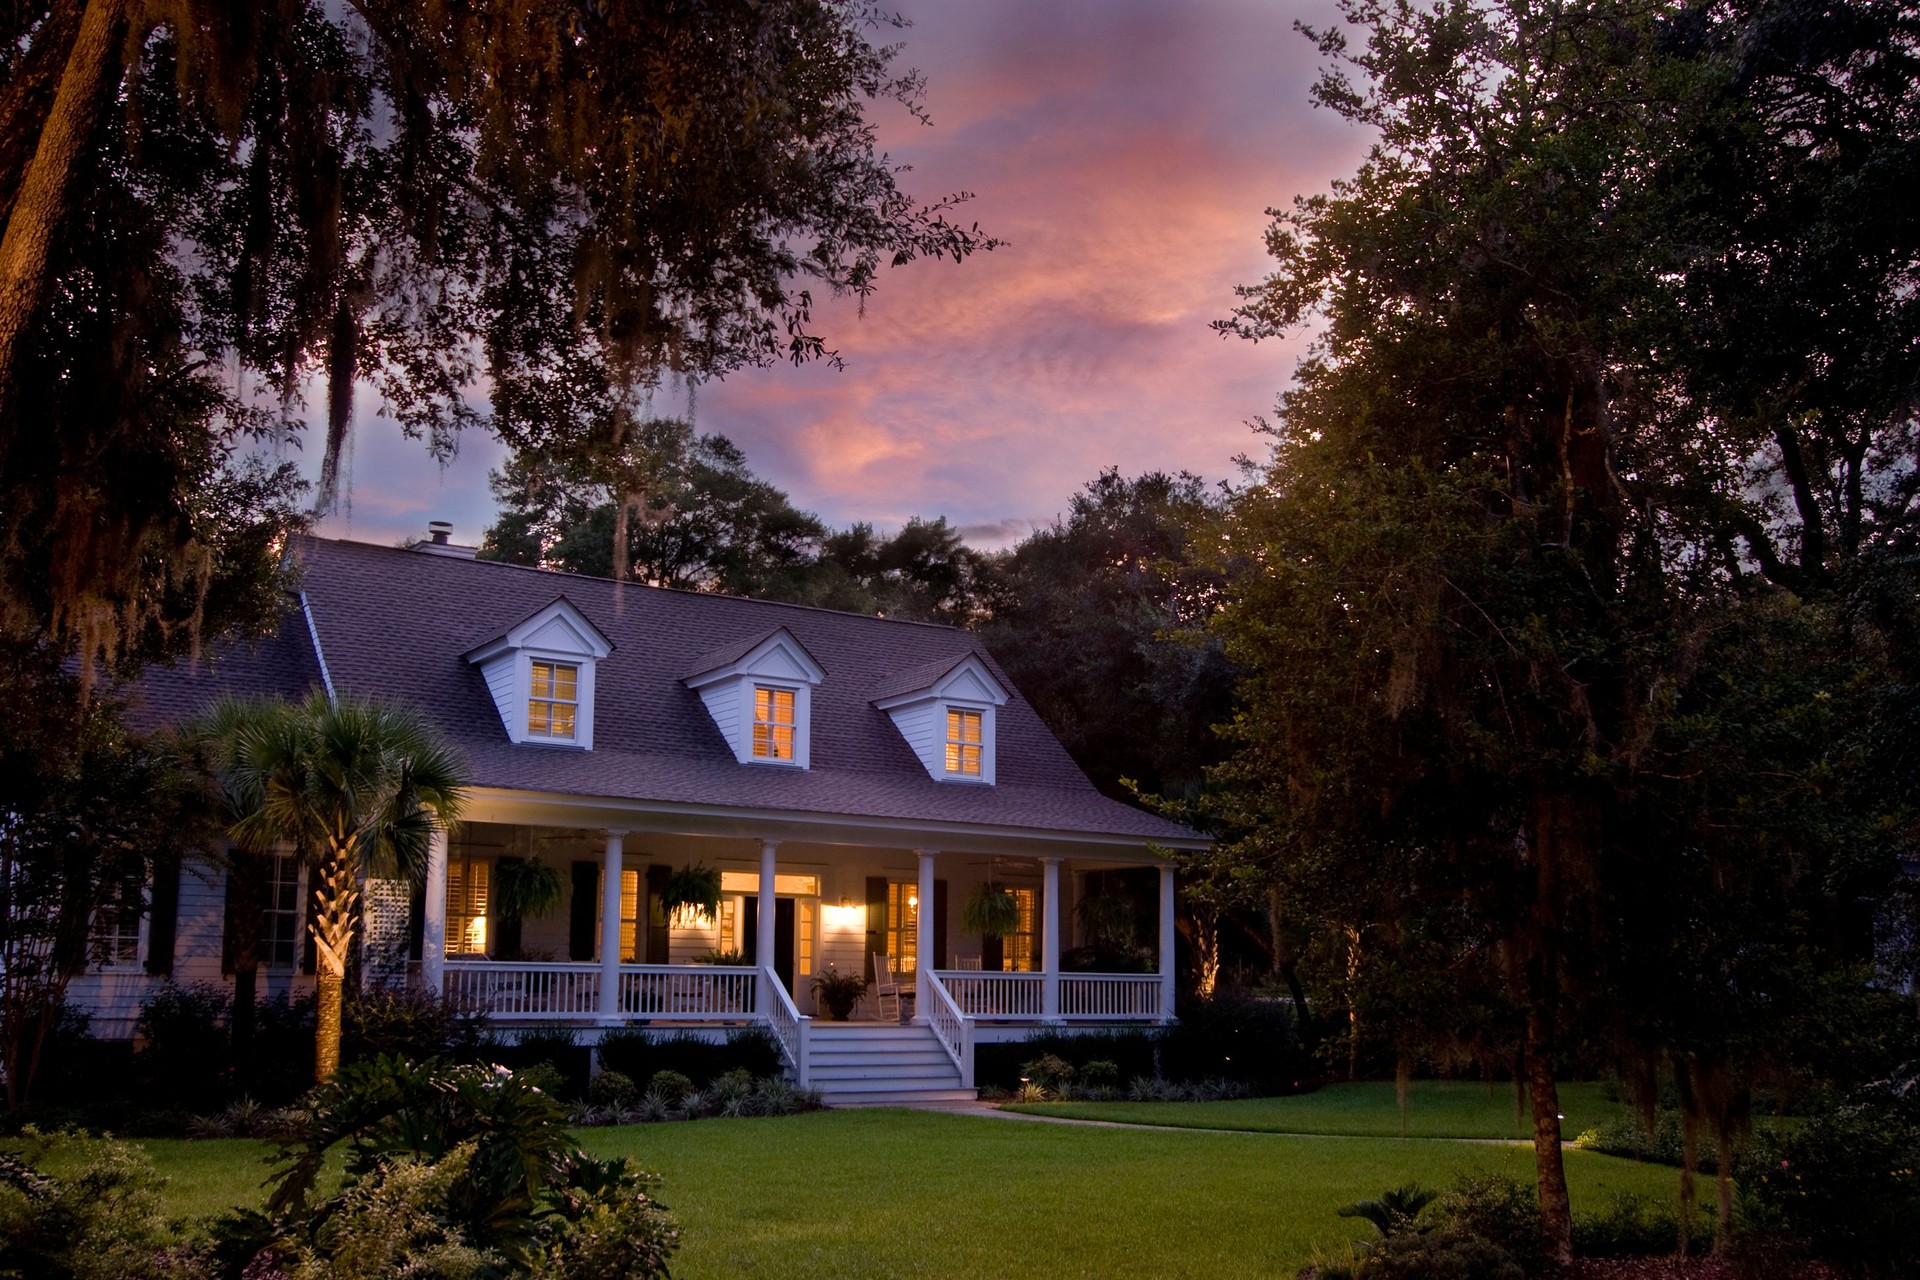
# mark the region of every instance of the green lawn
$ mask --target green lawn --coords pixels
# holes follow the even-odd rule
[[[1422,1081],[1412,1084],[1407,1111],[1401,1114],[1392,1083],[1333,1084],[1311,1094],[1207,1103],[1056,1103],[1019,1105],[1011,1110],[1064,1117],[1180,1127],[1243,1130],[1271,1133],[1395,1137],[1403,1136],[1433,1138],[1505,1138],[1531,1141],[1531,1120],[1517,1115],[1512,1085]],[[1605,1100],[1602,1085],[1588,1083],[1560,1086],[1563,1137],[1569,1140],[1606,1119],[1627,1115],[1625,1105]]]
[[[1291,1276],[1317,1243],[1335,1245],[1363,1228],[1334,1214],[1339,1206],[1410,1179],[1444,1187],[1462,1170],[1493,1170],[1530,1178],[1530,1153],[1520,1146],[1113,1129],[898,1111],[836,1111],[780,1119],[720,1120],[585,1131],[582,1141],[597,1154],[628,1154],[665,1177],[660,1195],[684,1226],[685,1243],[673,1270],[679,1280],[742,1276],[819,1277],[925,1277]],[[146,1143],[173,1183],[182,1212],[204,1212],[243,1200],[257,1203],[259,1143]],[[1576,1210],[1602,1207],[1611,1191],[1671,1194],[1673,1171],[1580,1152],[1567,1153]]]

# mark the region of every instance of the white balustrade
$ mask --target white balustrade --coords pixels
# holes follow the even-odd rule
[[[452,1005],[503,1020],[568,1018],[593,1015],[598,1007],[600,971],[596,964],[454,961],[446,963],[441,980],[446,1000]]]
[[[974,1081],[973,1020],[963,1014],[940,975],[930,970],[922,974],[920,983],[925,989],[916,993],[916,999],[923,1007],[928,1024],[961,1073],[961,1088],[973,1088]]]
[[[1063,974],[1060,979],[1060,1016],[1064,1020],[1107,1021],[1157,1021],[1161,1017],[1162,983],[1159,975]]]
[[[969,1017],[982,1018],[1039,1019],[1043,1011],[1042,975],[1038,973],[1006,973],[949,970],[939,972],[938,977],[959,1011]]]
[[[672,965],[622,965],[619,1012],[628,1017],[680,1020],[742,1020],[756,1014],[756,989],[761,972],[756,968],[731,966]]]
[[[767,1014],[768,1025],[794,1070],[795,1084],[802,1089],[810,1087],[809,1050],[808,1046],[811,1018],[800,1014],[785,987],[776,974],[769,971],[762,974],[774,996]]]

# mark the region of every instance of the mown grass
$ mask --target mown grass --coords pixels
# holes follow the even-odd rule
[[[597,1155],[627,1155],[664,1176],[659,1195],[680,1219],[686,1241],[673,1269],[679,1280],[745,1276],[814,1277],[1151,1277],[1291,1276],[1319,1244],[1334,1247],[1365,1229],[1336,1215],[1339,1206],[1411,1179],[1442,1188],[1464,1171],[1487,1171],[1531,1178],[1531,1152],[1519,1146],[1372,1138],[1350,1139],[1098,1128],[900,1111],[839,1111],[776,1119],[720,1120],[583,1131],[582,1142]],[[183,1216],[258,1201],[261,1143],[148,1142]],[[1671,1195],[1672,1171],[1582,1152],[1567,1153],[1576,1210],[1601,1210],[1612,1192]]]
[[[1367,1082],[1331,1085],[1310,1094],[1204,1103],[1052,1103],[1015,1105],[1008,1109],[1035,1114],[1124,1123],[1276,1133],[1381,1137],[1531,1139],[1531,1120],[1517,1111],[1513,1086],[1465,1082],[1417,1081],[1412,1084],[1405,1113],[1398,1108],[1394,1084]],[[1568,1140],[1606,1120],[1626,1117],[1629,1109],[1604,1097],[1604,1085],[1577,1082],[1559,1087],[1563,1135]]]

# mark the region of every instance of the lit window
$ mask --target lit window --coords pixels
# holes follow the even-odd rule
[[[578,665],[533,661],[531,665],[532,689],[529,705],[529,737],[572,740],[575,736],[578,686]]]
[[[482,956],[486,954],[488,942],[487,918],[490,893],[490,863],[475,859],[449,860],[447,897],[445,949],[448,955]]]
[[[947,713],[946,758],[946,771],[950,774],[977,777],[982,773],[982,712],[950,708]]]
[[[300,868],[293,855],[277,854],[272,857],[269,869],[268,891],[262,931],[263,957],[268,968],[293,969],[300,949]]]
[[[640,933],[639,920],[641,885],[641,873],[636,870],[622,870],[621,876],[619,941],[620,940],[620,963],[639,963],[641,959],[639,952]],[[603,954],[599,949],[603,944],[603,934],[596,920],[596,954]],[[604,888],[604,872],[600,884]]]
[[[891,967],[897,973],[914,972],[917,965],[917,952],[919,901],[916,884],[911,882],[889,882],[886,940],[885,945],[886,953],[891,959]]]
[[[1033,888],[1010,888],[1019,908],[1018,926],[1003,938],[1004,970],[1015,972],[1032,972],[1036,967],[1034,961],[1035,926],[1037,893]]]
[[[756,686],[752,750],[753,757],[760,759],[791,761],[794,757],[795,692]]]

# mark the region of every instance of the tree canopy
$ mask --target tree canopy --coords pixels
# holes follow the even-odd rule
[[[1903,173],[1915,154],[1912,15],[1868,4],[1815,12],[1786,4],[1674,9],[1615,0],[1546,5],[1496,0],[1428,9],[1354,3],[1344,9],[1364,48],[1339,31],[1314,33],[1332,66],[1315,91],[1321,103],[1378,130],[1380,141],[1354,176],[1276,216],[1267,244],[1278,266],[1223,327],[1258,339],[1318,321],[1320,335],[1279,408],[1270,467],[1236,502],[1222,542],[1257,567],[1232,584],[1222,632],[1245,677],[1228,782],[1250,855],[1268,860],[1288,910],[1321,936],[1353,1002],[1391,1017],[1401,1053],[1517,1061],[1532,1096],[1543,1215],[1556,1256],[1570,1249],[1554,1066],[1569,1045],[1603,1027],[1624,1058],[1679,1063],[1690,1118],[1730,1125],[1764,1046],[1750,1036],[1759,991],[1776,1005],[1863,951],[1846,904],[1889,888],[1904,798],[1858,786],[1876,720],[1891,714],[1885,660],[1899,645],[1848,601],[1846,583],[1907,546],[1915,524],[1915,243],[1906,213],[1875,210],[1848,228],[1830,194]]]
[[[462,430],[483,425],[523,452],[601,463],[625,458],[637,395],[667,378],[703,379],[767,360],[833,357],[812,319],[815,290],[867,295],[883,267],[924,256],[963,257],[993,242],[949,217],[954,199],[916,203],[876,145],[867,109],[883,102],[922,117],[920,76],[897,68],[881,34],[896,21],[862,0],[580,5],[287,0],[237,7],[178,0],[66,0],[10,10],[0,58],[0,402],[6,622],[108,660],[189,621],[222,583],[219,565],[288,528],[288,478],[222,480],[249,435],[299,435],[308,391],[326,403],[321,502],[330,498],[356,386],[369,385],[404,428],[444,455]],[[207,487],[246,499],[235,538],[196,496]],[[609,476],[631,496],[645,478],[630,471]]]

